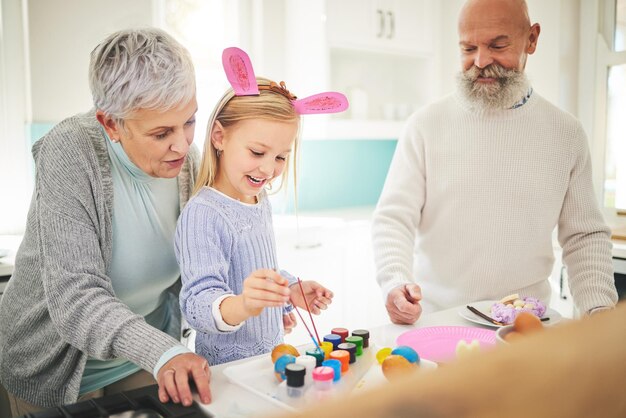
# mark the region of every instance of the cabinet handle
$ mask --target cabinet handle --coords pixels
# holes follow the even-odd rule
[[[377,12],[379,25],[378,27],[378,31],[376,35],[377,38],[381,38],[384,35],[385,31],[385,15],[383,11],[379,9],[377,9],[376,14]]]
[[[389,19],[389,30],[387,36],[388,39],[392,39],[395,35],[395,17],[393,12],[389,11],[387,11],[387,15]]]

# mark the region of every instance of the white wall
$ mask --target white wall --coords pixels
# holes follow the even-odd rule
[[[89,54],[95,45],[112,31],[131,26],[147,26],[161,23],[162,0],[109,0],[106,4],[92,0],[1,0],[3,21],[0,58],[0,174],[1,199],[12,204],[0,206],[0,233],[22,230],[32,188],[29,151],[24,132],[25,124],[56,122],[70,115],[88,110],[91,106],[87,77]],[[297,88],[301,96],[318,90],[316,83],[327,84],[326,63],[306,61],[311,50],[325,47],[325,39],[322,33],[310,33],[311,45],[289,46],[290,32],[311,30],[298,24],[299,20],[287,16],[293,8],[292,0],[240,0],[240,15],[263,15],[263,25],[238,28],[244,47],[249,47],[259,73],[274,74]],[[578,85],[579,17],[580,0],[528,0],[531,20],[543,24],[537,52],[529,58],[528,73],[537,92],[575,115],[583,104],[578,99],[578,88],[585,88],[585,83]],[[454,91],[459,65],[457,19],[463,0],[441,0],[441,12],[434,37],[439,54],[436,60],[438,79],[431,82],[441,95]],[[322,3],[311,2],[311,13],[323,16]],[[300,55],[294,58],[283,56],[283,50],[300,50]],[[22,28],[22,5],[28,14],[26,25]],[[207,54],[216,53],[210,49]]]
[[[32,186],[29,164],[29,152],[25,139],[25,128],[23,123],[27,108],[24,45],[21,0],[3,0],[0,4],[0,233],[20,233],[24,228]]]
[[[109,0],[105,2],[78,0],[30,0],[28,4],[29,20],[28,24],[30,59],[32,102],[32,122],[57,122],[71,115],[89,110],[93,106],[88,84],[89,53],[101,40],[114,31],[133,26],[150,26],[154,25],[155,11],[152,0]]]

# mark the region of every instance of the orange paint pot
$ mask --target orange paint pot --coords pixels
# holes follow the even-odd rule
[[[330,359],[335,359],[340,361],[341,365],[341,372],[344,373],[348,371],[349,369],[350,354],[348,351],[344,350],[335,350],[330,353]]]

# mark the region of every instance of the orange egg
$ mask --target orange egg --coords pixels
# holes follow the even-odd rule
[[[418,368],[417,363],[413,363],[409,362],[406,358],[400,355],[389,355],[383,360],[382,365],[382,369],[383,373],[388,380],[392,380],[398,377],[414,372]]]
[[[525,334],[534,332],[542,329],[543,325],[540,320],[537,316],[529,312],[524,312],[519,313],[514,322],[514,330],[522,334]]]
[[[271,354],[272,362],[275,363],[278,358],[285,354],[289,354],[297,357],[300,355],[297,349],[293,345],[287,344],[280,344],[275,346]]]

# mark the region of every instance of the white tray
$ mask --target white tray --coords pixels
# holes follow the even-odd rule
[[[375,357],[378,348],[370,345],[361,356],[357,356],[356,362],[350,365],[350,370],[341,376],[340,381],[334,383],[331,390],[322,392],[314,390],[311,381],[304,385],[302,396],[296,397],[287,396],[286,382],[279,382],[275,376],[274,369],[270,354],[262,355],[242,364],[226,367],[223,372],[230,381],[271,402],[287,410],[296,411],[304,407],[315,404],[324,399],[335,397],[341,394],[355,393],[372,388],[387,382]],[[437,368],[436,364],[427,360],[422,359],[420,364],[422,368]],[[301,354],[314,348],[312,344],[296,347]]]

